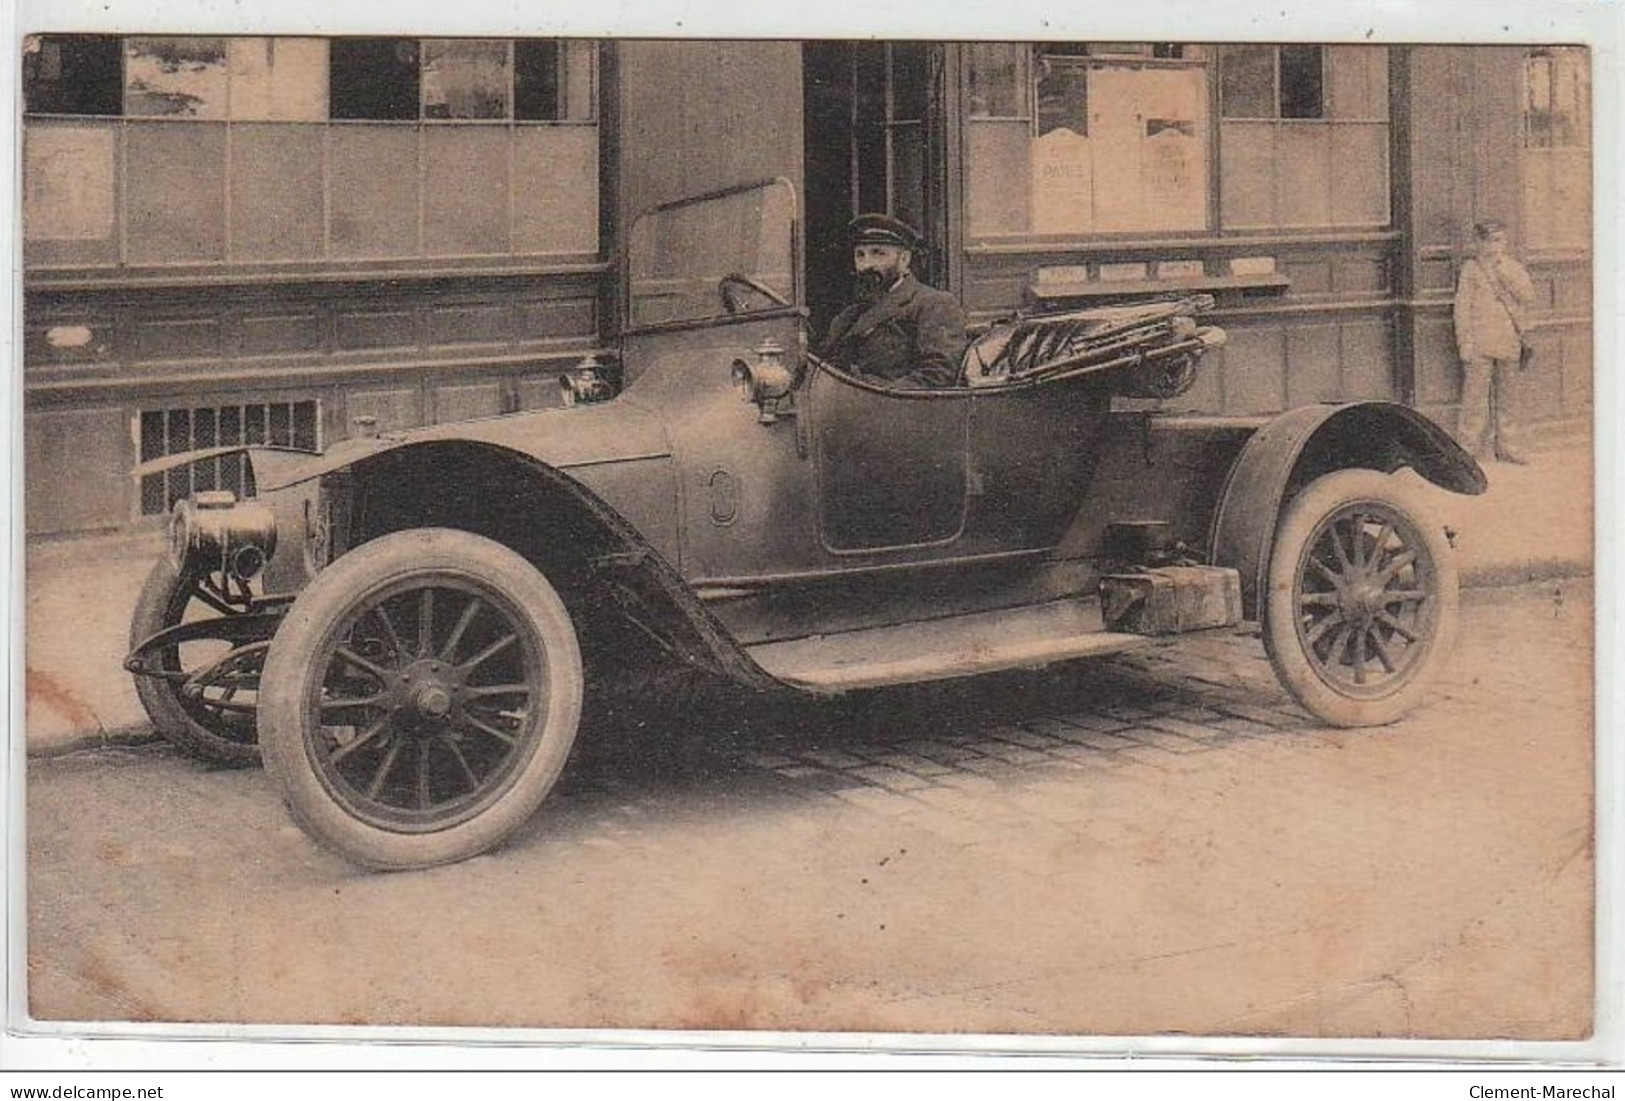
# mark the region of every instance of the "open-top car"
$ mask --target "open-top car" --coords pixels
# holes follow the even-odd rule
[[[1405,467],[1454,492],[1481,493],[1484,473],[1441,429],[1405,406],[1379,402],[1312,406],[1258,419],[1163,414],[1223,332],[1201,323],[1202,299],[1010,320],[971,342],[958,387],[893,390],[836,369],[809,353],[795,189],[776,179],[657,207],[634,224],[624,260],[626,321],[617,362],[585,365],[563,377],[564,407],[344,440],[320,455],[251,448],[255,497],[202,493],[175,510],[170,555],[155,566],[134,618],[128,665],[156,727],[183,748],[228,762],[263,760],[296,818],[320,842],[369,867],[410,868],[467,858],[499,842],[537,809],[565,765],[588,693],[608,690],[618,669],[668,660],[754,688],[830,693],[1043,665],[1153,645],[1255,619],[1281,682],[1313,715],[1336,726],[1390,723],[1419,703],[1450,644],[1456,613],[1456,573],[1447,539],[1394,474]],[[166,458],[144,470],[213,458],[218,450]]]

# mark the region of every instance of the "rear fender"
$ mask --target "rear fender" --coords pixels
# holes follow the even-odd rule
[[[1237,568],[1241,577],[1244,615],[1256,619],[1260,613],[1259,600],[1282,506],[1299,489],[1324,473],[1347,468],[1365,468],[1390,473],[1410,466],[1431,483],[1460,494],[1477,495],[1488,487],[1483,470],[1443,429],[1409,407],[1390,402],[1365,402],[1356,404],[1306,406],[1283,413],[1259,429],[1245,445],[1229,475],[1209,540],[1211,563]]]

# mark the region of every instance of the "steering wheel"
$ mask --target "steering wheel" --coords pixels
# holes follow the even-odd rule
[[[792,304],[776,291],[751,277],[739,272],[732,272],[720,277],[718,288],[722,304],[728,313],[733,314],[744,312],[744,303],[740,296],[743,291],[750,291],[760,295],[776,305],[787,306]]]

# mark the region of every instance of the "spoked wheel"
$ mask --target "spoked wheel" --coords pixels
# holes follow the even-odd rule
[[[256,691],[265,645],[237,638],[250,623],[252,597],[246,585],[227,580],[222,574],[182,574],[167,557],[156,562],[143,587],[132,617],[129,643],[132,650],[161,631],[184,624],[197,626],[189,638],[152,653],[148,666],[153,672],[134,675],[136,692],[158,732],[186,753],[217,763],[238,766],[255,764],[260,760],[255,721]],[[258,631],[269,638],[269,626]]]
[[[1281,521],[1270,563],[1264,630],[1267,651],[1282,683],[1312,714],[1336,726],[1378,725],[1394,721],[1421,702],[1436,671],[1449,652],[1457,616],[1458,583],[1455,565],[1438,525],[1424,522],[1421,511],[1392,477],[1368,470],[1345,470],[1318,478],[1292,500]]]
[[[525,560],[493,541],[454,530],[424,529],[382,537],[336,560],[300,596],[271,647],[261,684],[260,721],[266,763],[296,818],[317,840],[359,864],[388,869],[421,867],[463,859],[493,846],[526,820],[544,800],[566,759],[579,722],[583,687],[581,659],[570,617],[550,584]]]

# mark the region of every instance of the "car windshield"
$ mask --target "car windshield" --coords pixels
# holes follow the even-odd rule
[[[795,301],[795,194],[788,181],[776,180],[660,207],[639,218],[632,229],[628,259],[630,323],[633,327],[706,319],[726,313],[770,309],[779,305],[766,295],[750,290],[734,298],[738,311],[726,307],[721,288],[726,276],[743,276],[787,302]]]

